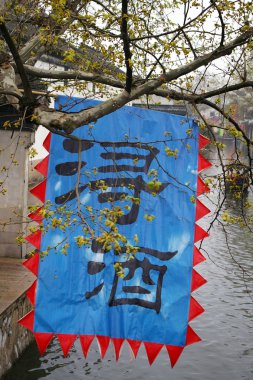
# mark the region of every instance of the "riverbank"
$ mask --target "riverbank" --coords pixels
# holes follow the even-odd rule
[[[35,279],[33,275],[22,266],[22,261],[24,260],[9,258],[0,258],[0,379],[20,356],[25,349],[33,340],[33,335],[27,330],[17,323],[19,319],[31,310],[31,305],[25,294],[27,290],[31,285]]]

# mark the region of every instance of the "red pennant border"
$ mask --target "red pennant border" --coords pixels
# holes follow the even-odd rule
[[[112,342],[114,346],[115,356],[116,361],[118,361],[120,356],[121,349],[124,342],[124,339],[122,338],[111,338]]]
[[[47,176],[49,160],[49,155],[48,155],[38,163],[34,168],[36,170],[40,173],[45,177]]]
[[[34,310],[32,310],[19,320],[18,323],[29,330],[34,333]]]
[[[30,193],[34,195],[36,197],[43,203],[45,202],[46,186],[46,179],[45,179],[37,185],[31,189],[30,188]]]
[[[205,261],[206,259],[195,245],[194,248],[193,263],[193,267]]]
[[[184,349],[184,347],[182,346],[178,346],[166,345],[166,347],[170,360],[172,369],[174,367],[182,353]]]
[[[130,349],[133,354],[135,359],[137,358],[138,352],[140,348],[142,341],[136,340],[127,339],[127,341],[129,345]]]
[[[203,180],[202,180],[199,175],[197,181],[197,196],[199,196],[205,193],[211,192],[210,191],[210,189],[207,184],[205,184]]]
[[[80,335],[79,337],[83,353],[84,357],[86,358],[88,354],[89,349],[95,337],[94,335]]]
[[[40,250],[41,240],[42,235],[42,231],[40,230],[38,230],[25,237],[26,241],[31,244],[38,250]]]
[[[198,158],[198,174],[199,174],[197,182],[197,197],[201,196],[202,194],[210,192],[210,189],[203,181],[200,176],[200,172],[211,167],[213,165],[199,153]],[[204,312],[204,309],[198,302],[195,298],[191,296],[190,300],[189,309],[189,315],[188,320],[191,321],[197,317]],[[192,274],[191,293],[207,282],[194,268],[192,270]],[[210,211],[198,198],[196,201],[196,216],[195,218],[196,222],[208,214]],[[185,346],[201,341],[201,339],[194,331],[189,324],[187,329]],[[210,235],[195,222],[194,243],[196,243],[201,240],[202,240]],[[194,244],[193,260],[193,267],[201,263],[206,259]],[[171,366],[173,367],[183,351],[179,348],[178,350],[173,350],[170,356]],[[199,137],[199,152],[207,145],[210,143],[210,140],[204,136],[200,134]],[[166,347],[169,352],[168,348]]]
[[[101,359],[104,359],[106,353],[110,343],[111,338],[108,336],[102,336],[98,335],[96,336],[98,345],[100,351]]]
[[[61,346],[64,356],[65,357],[67,357],[69,352],[69,351],[73,345],[75,340],[76,340],[77,336],[76,334],[56,334],[57,337]]]
[[[47,150],[48,154],[50,152],[51,136],[52,136],[51,132],[49,132],[46,137],[42,145],[43,145],[43,147]]]
[[[40,256],[39,253],[36,253],[35,255],[31,257],[27,260],[24,263],[23,261],[23,266],[24,266],[29,270],[36,276],[38,277],[38,272]]]
[[[53,337],[53,333],[37,333],[35,332],[33,333],[41,356],[44,354],[47,348]]]
[[[153,364],[164,345],[164,344],[159,343],[145,342],[144,343],[144,344],[146,352],[150,366]]]
[[[32,220],[38,223],[38,224],[42,224],[42,217],[40,213],[40,212],[43,208],[43,206],[42,206],[38,208],[37,209],[35,212],[30,212],[32,213],[28,214],[28,217]]]
[[[34,282],[26,292],[26,295],[27,297],[30,301],[33,306],[35,306],[36,292],[37,284],[37,280],[34,281]]]
[[[102,360],[105,356],[111,340],[114,348],[116,361],[119,359],[122,346],[123,346],[125,339],[121,338],[112,338],[108,336],[61,334],[51,332],[47,333],[34,332],[34,309],[19,320],[19,324],[32,331],[36,340],[40,354],[43,355],[46,349],[54,336],[57,336],[65,357],[68,355],[69,351],[77,337],[79,337],[84,357],[87,357],[90,347],[95,337],[96,337]],[[152,365],[165,345],[173,369],[186,346],[199,342],[201,339],[194,331],[189,324],[186,331],[186,339],[185,346],[177,346],[127,339],[126,340],[133,354],[136,359],[141,345],[143,342],[150,366]],[[191,296],[189,306],[189,322],[204,312],[204,308],[200,305],[196,299]],[[38,252],[36,254],[24,262],[23,265],[34,274],[38,276],[40,256]],[[44,203],[46,191],[46,179],[30,190],[31,193]],[[206,280],[193,268],[192,275],[191,293],[201,286],[205,284]],[[210,211],[204,204],[197,199],[196,202],[196,221],[207,215]],[[38,251],[40,250],[41,236],[41,231],[39,230],[26,237],[27,241],[35,246]],[[47,176],[50,155],[49,155],[36,165],[35,169],[41,173],[46,178]],[[198,224],[195,224],[194,239],[194,244],[208,236],[208,233],[201,228]],[[37,279],[25,293],[34,307],[35,304]],[[209,188],[198,175],[197,188],[197,197],[211,190]],[[194,246],[193,261],[193,267],[206,260],[205,258],[196,246]],[[198,173],[212,165],[203,156],[199,154],[198,163]],[[40,224],[42,223],[42,218],[39,211],[43,208],[43,205],[34,212],[29,214],[29,218]],[[205,147],[210,141],[205,137],[199,134],[199,151]],[[49,153],[52,133],[48,133],[44,141],[43,146]]]

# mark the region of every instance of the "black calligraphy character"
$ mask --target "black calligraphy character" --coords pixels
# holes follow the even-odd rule
[[[107,165],[99,166],[98,171],[103,173],[114,172],[142,172],[146,174],[148,173],[151,164],[154,159],[160,151],[156,148],[141,144],[142,143],[120,142],[106,143],[104,142],[99,144],[106,149],[106,153],[99,154],[104,160],[113,160],[113,164]],[[136,165],[128,164],[120,164],[117,162],[123,159],[126,159],[136,163]],[[135,153],[121,152],[122,148],[132,148],[131,151]],[[139,154],[140,149],[148,152],[148,154]],[[142,161],[144,161],[144,166],[138,166],[137,164]],[[108,152],[108,148],[112,148],[112,150]],[[119,152],[115,151],[120,148]]]
[[[159,313],[161,306],[161,294],[163,277],[167,269],[167,266],[154,264],[150,263],[149,259],[145,257],[143,261],[141,261],[136,258],[120,263],[120,264],[124,271],[128,271],[123,279],[119,278],[116,272],[114,277],[113,284],[108,304],[112,306],[124,305],[128,304],[135,305],[152,309]],[[142,252],[163,261],[167,261],[173,258],[177,253],[177,251],[172,252],[168,251],[160,251],[144,247],[138,247],[138,252]],[[91,276],[101,272],[105,267],[104,263],[90,261],[88,264],[88,272]],[[91,291],[85,293],[86,300],[96,295],[102,290],[104,285],[103,281]],[[95,253],[105,253],[100,244],[94,239],[92,243],[92,251]],[[122,285],[124,281],[136,281],[137,284]],[[118,296],[120,289],[126,294],[126,297]],[[151,277],[151,272],[156,274],[156,282]],[[142,271],[142,275],[138,274],[134,273],[140,268]],[[146,287],[139,284],[141,278],[143,283]],[[151,300],[146,300],[147,294]],[[123,247],[121,253],[125,252]],[[129,297],[129,295],[134,295],[134,297]]]
[[[143,261],[138,260],[136,257],[121,264],[122,268],[128,271],[122,280],[115,272],[113,285],[109,301],[110,306],[124,305],[128,304],[133,305],[137,305],[146,308],[153,309],[158,313],[160,312],[161,304],[161,299],[162,283],[164,275],[168,267],[164,265],[152,264],[146,256]],[[159,260],[163,261],[167,261],[173,258],[177,253],[177,251],[172,252],[168,251],[160,251],[144,247],[138,247],[138,252],[142,252],[151,256],[155,257]],[[151,272],[156,274],[156,282],[151,279]],[[143,284],[149,285],[145,287],[140,285],[140,277],[141,279]],[[136,273],[140,267],[142,271],[142,275],[140,276],[140,272],[136,274]],[[132,283],[128,285],[122,285],[127,281]],[[122,292],[126,294],[126,297],[122,296]],[[136,284],[133,284],[135,280]]]
[[[158,314],[160,312],[161,304],[161,299],[162,283],[164,275],[168,267],[164,265],[157,265],[153,264],[146,258],[142,261],[135,258],[120,264],[124,270],[128,270],[124,278],[122,279],[115,273],[113,285],[109,301],[109,306],[130,305],[135,305],[146,308],[155,310]],[[137,274],[139,268],[143,271],[141,276]],[[156,280],[152,279],[151,273],[156,275]],[[124,284],[129,280],[129,286]],[[123,292],[126,296],[122,295]]]
[[[102,262],[90,261],[88,263],[88,274],[91,275],[95,275],[103,271],[106,265]],[[92,297],[97,295],[102,289],[104,285],[104,282],[101,282],[99,285],[95,286],[95,287],[92,291],[88,291],[84,294],[86,299],[90,299]],[[92,241],[91,248],[92,252],[97,253],[104,253],[106,252],[102,249],[102,245],[97,242],[95,238]]]
[[[156,148],[152,148],[144,145],[133,143],[120,142],[116,143],[100,143],[100,146],[106,149],[113,147],[114,151],[109,151],[100,154],[101,158],[114,161],[112,165],[106,165],[98,167],[98,172],[105,173],[112,173],[111,177],[102,179],[103,183],[111,190],[98,194],[98,203],[106,203],[110,201],[117,201],[121,200],[128,195],[129,188],[133,190],[133,197],[138,200],[141,196],[141,192],[160,194],[170,183],[165,183],[161,184],[158,189],[150,189],[141,174],[136,177],[125,177],[119,178],[113,175],[119,172],[134,172],[147,173],[153,160],[160,151]],[[118,225],[125,225],[134,223],[137,219],[139,211],[139,202],[132,202],[129,212],[119,217],[117,221]],[[56,165],[56,170],[59,175],[68,176],[76,174],[78,169],[78,162],[68,162]],[[76,198],[76,188],[55,198],[55,202],[60,205]],[[98,180],[93,180],[86,184],[79,186],[78,190],[79,194],[88,189],[92,191],[98,190]],[[78,142],[74,140],[66,139],[63,144],[65,150],[76,153],[78,148]],[[140,166],[130,165],[122,165],[117,162],[123,159],[127,159],[132,161],[137,160],[138,162],[144,160],[144,165]],[[133,153],[125,152],[115,152],[115,148],[128,148],[135,149],[142,149],[149,154],[139,154],[139,150]],[[94,144],[88,141],[82,141],[82,150],[89,150]],[[81,162],[81,167],[85,166],[87,162]],[[118,190],[120,188],[123,190]]]
[[[62,176],[71,176],[77,173],[79,164],[78,161],[68,161],[70,162],[65,162],[61,164],[56,165],[55,169],[57,173],[58,174]],[[70,139],[65,139],[63,142],[63,149],[71,153],[78,153],[79,145],[79,141],[74,140]],[[90,149],[93,145],[94,144],[88,141],[81,141],[80,145],[81,151],[84,151]],[[83,168],[87,163],[82,161],[81,164],[81,168]]]
[[[93,275],[94,275],[101,272],[105,267],[105,264],[102,262],[89,261],[88,264],[88,274]],[[97,295],[102,289],[104,285],[104,282],[103,282],[98,285],[91,291],[87,291],[85,294],[85,298],[88,299],[89,299],[92,297]]]

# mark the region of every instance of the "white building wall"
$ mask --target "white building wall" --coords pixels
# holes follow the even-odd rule
[[[30,132],[19,132],[5,131],[1,130],[0,149],[0,184],[0,215],[0,257],[11,257],[22,258],[22,247],[17,245],[16,238],[19,233],[22,232],[25,225],[24,215],[27,206],[26,201],[28,181],[27,169],[28,161],[27,157],[28,153],[28,149],[31,144],[34,135]]]

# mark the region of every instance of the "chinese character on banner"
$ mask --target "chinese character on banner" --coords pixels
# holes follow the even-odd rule
[[[198,133],[198,127],[194,120],[186,117],[132,107],[124,107],[100,119],[94,125],[80,127],[69,138],[50,133],[43,144],[50,154],[36,167],[47,179],[30,191],[50,207],[52,228],[48,227],[48,218],[41,220],[44,232],[38,231],[28,236],[27,240],[43,253],[37,254],[23,264],[39,277],[27,293],[35,309],[19,321],[33,332],[42,354],[54,335],[58,337],[65,356],[77,337],[79,336],[85,357],[95,336],[103,359],[111,339],[117,360],[122,345],[126,340],[136,358],[140,345],[144,345],[151,365],[162,348],[166,348],[173,367],[185,346],[201,340],[189,325],[190,321],[202,313],[203,309],[193,297],[191,293],[206,282],[192,267],[205,259],[194,244],[208,235],[195,222],[210,211],[196,197],[208,190],[197,174],[211,165],[198,153],[209,141]],[[57,107],[73,102],[72,112],[97,105],[99,101],[70,99],[60,96],[57,100]],[[39,216],[37,211],[29,216],[34,220]],[[63,209],[65,213],[65,219],[60,216]]]

